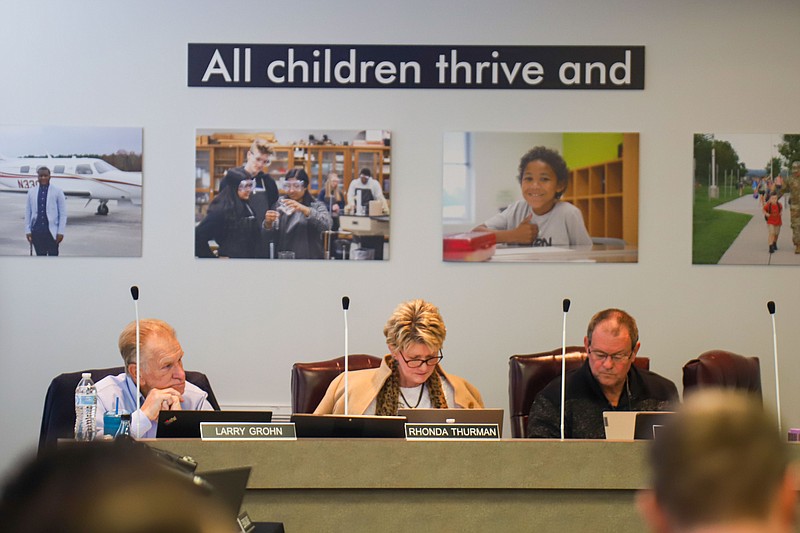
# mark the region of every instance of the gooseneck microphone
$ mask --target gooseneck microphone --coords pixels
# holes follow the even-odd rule
[[[348,296],[344,296],[342,299],[342,305],[344,316],[344,382],[344,414],[349,415],[349,381],[348,383],[349,367],[348,363],[349,355],[349,338],[347,314],[350,304],[350,300]]]
[[[139,291],[139,287],[135,285],[130,288],[131,295],[134,302],[136,329],[135,349],[136,357],[136,385],[137,389],[136,400],[137,410],[141,411],[141,405],[140,372],[140,323],[138,307]],[[137,417],[136,430],[137,437],[142,434],[140,432],[141,420],[141,416]]]
[[[560,437],[562,441],[565,439],[565,385],[566,363],[566,326],[567,314],[571,304],[570,299],[564,299],[562,303],[563,314],[562,335],[562,357],[561,380],[560,431]]]
[[[776,407],[779,432],[782,432],[781,423],[781,407],[779,387],[778,353],[777,346],[777,341],[775,317],[776,307],[774,301],[767,301],[767,307],[768,311],[771,316],[773,335],[773,353],[774,357],[775,379],[776,401]]]

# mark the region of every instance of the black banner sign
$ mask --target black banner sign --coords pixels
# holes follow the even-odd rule
[[[319,45],[235,44],[189,43],[188,48],[188,87],[351,88],[434,89],[513,89],[644,90],[644,46],[505,46]]]

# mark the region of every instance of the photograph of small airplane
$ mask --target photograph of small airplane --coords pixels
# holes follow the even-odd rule
[[[11,158],[0,155],[0,192],[25,193],[30,189],[38,186],[37,170],[44,165],[51,170],[51,183],[62,189],[67,198],[74,197],[87,199],[86,206],[94,199],[99,202],[96,214],[106,216],[109,212],[108,202],[111,200],[138,205],[142,204],[142,173],[122,171],[102,159],[86,157],[19,157]]]

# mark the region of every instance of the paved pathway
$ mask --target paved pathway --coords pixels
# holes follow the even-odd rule
[[[783,223],[777,244],[779,249],[773,254],[769,254],[767,240],[767,226],[762,213],[759,200],[754,198],[751,193],[717,206],[716,209],[749,214],[753,215],[752,219],[742,230],[739,235],[723,255],[718,264],[739,265],[800,265],[800,254],[794,254],[795,247],[792,242],[792,233],[789,221],[789,209],[785,204],[782,217]],[[780,201],[785,202],[789,195],[785,195]]]

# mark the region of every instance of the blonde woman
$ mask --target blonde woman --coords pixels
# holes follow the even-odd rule
[[[331,172],[328,176],[318,195],[317,199],[324,204],[330,213],[333,221],[332,230],[335,231],[339,228],[339,213],[344,210],[345,204],[345,196],[340,188],[340,178],[335,172]]]
[[[399,408],[483,408],[484,404],[479,391],[467,381],[457,376],[445,373],[440,364],[443,357],[442,347],[446,334],[446,328],[437,307],[421,299],[404,302],[398,306],[384,327],[384,334],[389,351],[379,368],[355,371],[349,374],[348,414],[373,414],[385,416],[396,415]],[[334,379],[314,414],[344,414],[344,374]]]

